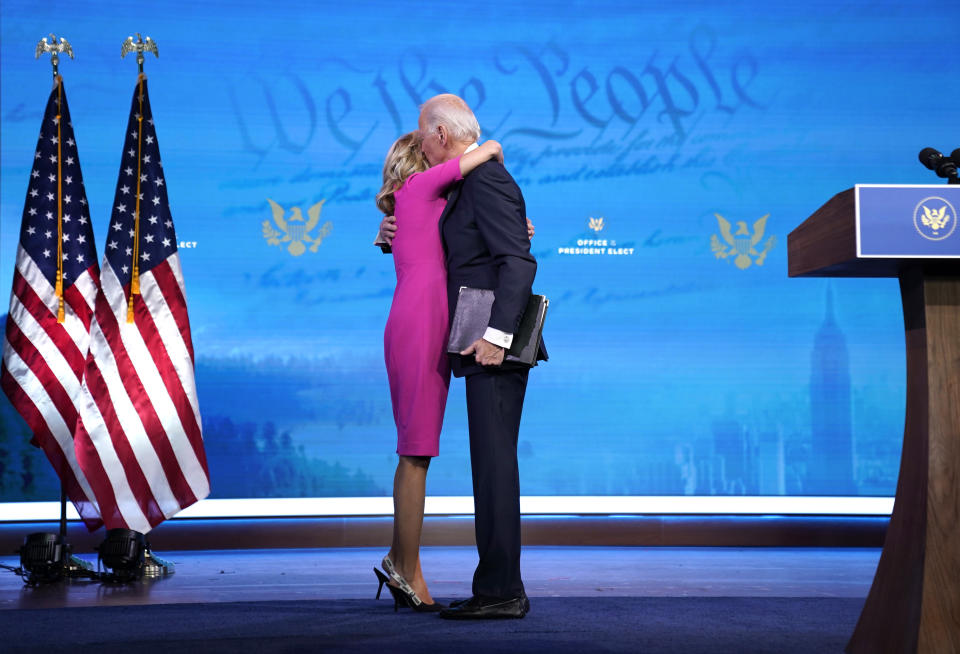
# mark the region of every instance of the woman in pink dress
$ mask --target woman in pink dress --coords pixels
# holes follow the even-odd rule
[[[483,162],[494,158],[502,162],[502,149],[498,142],[489,141],[457,158],[430,168],[421,150],[417,131],[399,138],[389,150],[383,170],[383,186],[377,197],[377,206],[387,215],[396,215],[397,233],[391,245],[398,280],[384,335],[384,353],[397,432],[399,459],[394,481],[394,522],[392,547],[382,563],[386,575],[374,568],[380,582],[377,598],[386,582],[396,602],[420,611],[438,611],[442,606],[432,600],[420,567],[419,550],[425,499],[425,479],[431,458],[438,455],[439,439],[450,380],[450,369],[446,349],[449,327],[445,259],[439,229],[439,218],[445,206],[447,189]]]

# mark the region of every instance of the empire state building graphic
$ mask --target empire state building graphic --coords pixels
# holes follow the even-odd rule
[[[815,337],[811,360],[810,397],[811,417],[812,455],[804,491],[807,495],[855,495],[856,489],[853,480],[853,455],[851,405],[851,389],[848,352],[845,338],[835,319],[832,287],[828,287],[824,320]]]

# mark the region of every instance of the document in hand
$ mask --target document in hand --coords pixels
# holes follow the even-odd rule
[[[482,337],[488,325],[495,296],[494,291],[486,289],[478,289],[464,286],[460,288],[456,310],[451,326],[447,353],[459,353]],[[518,330],[513,336],[513,342],[506,354],[504,364],[520,364],[532,367],[536,365],[546,313],[550,301],[545,296],[532,294],[529,300]]]

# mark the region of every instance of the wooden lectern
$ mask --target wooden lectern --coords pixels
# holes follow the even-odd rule
[[[960,228],[956,227],[960,205],[960,186],[883,186],[861,185],[835,195],[788,236],[789,276],[899,277],[906,336],[906,413],[901,464],[893,511],[874,581],[846,651],[852,654],[923,652],[960,652]]]

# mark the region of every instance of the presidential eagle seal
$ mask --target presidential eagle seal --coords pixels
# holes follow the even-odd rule
[[[957,213],[955,208],[944,198],[937,196],[933,196],[924,199],[916,206],[913,216],[914,226],[923,238],[933,241],[941,241],[949,237],[955,231],[957,220]]]
[[[736,221],[737,230],[733,232],[731,223],[719,214],[715,213],[723,243],[715,233],[711,237],[711,250],[716,258],[727,260],[733,256],[733,264],[742,271],[753,265],[762,266],[768,253],[776,243],[776,236],[770,236],[763,245],[762,250],[757,249],[764,236],[768,214],[754,222],[752,234],[745,221]]]
[[[300,207],[293,207],[290,211],[290,215],[285,217],[286,212],[284,208],[273,200],[268,198],[272,210],[275,226],[268,220],[264,220],[262,224],[263,237],[269,245],[278,246],[283,243],[289,243],[287,250],[293,256],[299,256],[305,253],[307,249],[303,242],[310,243],[310,252],[316,252],[322,242],[329,234],[332,229],[332,224],[329,220],[320,228],[318,233],[314,236],[310,234],[318,225],[325,200],[319,202],[310,207],[307,211],[308,217],[305,221]]]

